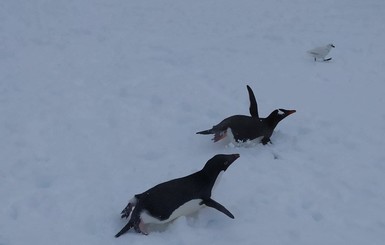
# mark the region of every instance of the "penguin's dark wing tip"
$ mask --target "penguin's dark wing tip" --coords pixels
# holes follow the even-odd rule
[[[254,95],[253,91],[249,85],[247,85],[247,89],[249,94],[250,105],[249,112],[250,110],[250,115],[253,117],[259,118],[257,103]]]
[[[219,203],[210,198],[202,201],[201,204],[205,204],[206,206],[214,208],[223,213],[229,217],[233,219],[235,218],[233,214],[222,205]]]

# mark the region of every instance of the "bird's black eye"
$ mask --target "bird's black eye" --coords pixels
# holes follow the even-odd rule
[[[225,160],[224,165],[228,165],[228,161],[226,161]]]

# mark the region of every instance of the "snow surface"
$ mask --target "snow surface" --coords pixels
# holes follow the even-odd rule
[[[0,6],[0,245],[39,244],[93,244],[294,244],[298,245],[385,244],[385,87],[384,83],[385,73],[385,2],[381,0],[355,1],[278,0],[260,1],[249,0],[139,1],[109,0],[2,0]],[[202,168],[206,161],[217,153],[240,153],[241,157],[227,170],[212,197],[236,215],[234,220],[211,208],[203,208],[193,217],[182,217],[162,227],[153,227],[149,237],[130,232],[117,239],[113,237],[127,222],[120,219],[120,212],[132,196],[166,180],[187,175]],[[209,128],[229,115],[248,114],[247,83],[252,87],[257,98],[261,117],[277,108],[296,109],[297,113],[289,116],[279,124],[272,138],[273,145],[248,147],[232,147],[224,142],[212,143],[209,136],[196,135],[195,132]],[[330,62],[314,62],[305,50],[331,42],[336,45]]]

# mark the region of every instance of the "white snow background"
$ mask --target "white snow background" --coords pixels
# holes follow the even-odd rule
[[[356,1],[350,0],[280,0],[258,1],[251,0],[137,1],[111,0],[2,0],[0,4],[0,245],[137,244],[227,244],[366,245],[385,244],[385,57],[385,2],[381,0]],[[191,217],[182,217],[167,225],[150,228],[150,236],[143,236],[131,231],[116,239],[114,235],[128,222],[120,219],[120,212],[131,197],[161,182],[190,174],[201,169],[208,159],[219,153],[240,153],[241,157],[225,172],[212,197],[229,209],[235,216],[234,221],[213,208],[204,208]],[[272,138],[272,146],[232,147],[225,142],[212,143],[209,136],[196,135],[195,132],[207,129],[232,114],[248,114],[249,104],[246,83],[252,87],[257,98],[260,116],[266,117],[275,108],[294,109],[298,111],[279,123]],[[306,54],[306,50],[332,42],[337,47],[327,56],[334,58],[329,62],[316,62]]]

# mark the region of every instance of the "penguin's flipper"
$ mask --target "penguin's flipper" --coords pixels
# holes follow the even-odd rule
[[[205,204],[206,206],[214,208],[221,212],[225,214],[229,217],[233,219],[234,219],[234,215],[223,206],[219,203],[210,198],[202,201],[201,204]]]
[[[250,105],[249,112],[250,110],[250,115],[253,117],[259,118],[258,109],[257,103],[253,92],[251,88],[247,85],[247,89],[249,94]]]

